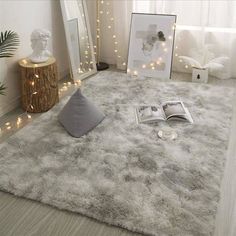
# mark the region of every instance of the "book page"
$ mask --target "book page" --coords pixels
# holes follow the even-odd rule
[[[171,102],[166,102],[166,103],[162,105],[163,110],[166,116],[166,120],[167,119],[171,117],[174,116],[178,118],[178,117],[183,119],[187,119],[186,114],[187,116],[183,103],[180,101],[169,101]]]
[[[161,108],[157,106],[141,106],[137,108],[137,113],[139,122],[149,122],[157,120],[164,120],[165,118],[165,117]]]

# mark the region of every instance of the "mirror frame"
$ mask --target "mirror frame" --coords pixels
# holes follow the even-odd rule
[[[61,9],[64,26],[65,34],[66,36],[67,48],[69,56],[70,66],[70,72],[71,76],[74,81],[78,80],[82,80],[96,73],[97,73],[96,62],[95,58],[94,49],[92,38],[90,25],[87,8],[86,0],[81,0],[81,1],[83,5],[85,19],[87,28],[88,38],[89,43],[90,47],[91,57],[94,65],[94,69],[91,70],[82,74],[80,74],[77,72],[78,68],[73,68],[73,61],[72,63],[73,58],[72,45],[70,39],[70,35],[69,28],[67,24],[66,10],[65,5],[66,2],[70,2],[72,0],[60,0]],[[77,0],[73,0],[76,1],[77,3]]]

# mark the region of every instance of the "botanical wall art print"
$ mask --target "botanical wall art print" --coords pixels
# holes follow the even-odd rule
[[[127,73],[132,75],[139,76],[161,78],[165,79],[169,79],[171,74],[172,60],[175,31],[176,15],[154,14],[133,13],[132,18],[130,34],[129,50],[128,59]]]

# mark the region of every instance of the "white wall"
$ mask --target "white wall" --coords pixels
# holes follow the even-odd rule
[[[16,62],[20,59],[26,57],[31,54],[30,39],[30,35],[33,30],[39,28],[45,28],[52,32],[52,38],[49,44],[49,49],[53,54],[57,60],[58,66],[59,76],[62,77],[68,73],[69,65],[63,24],[59,0],[0,0],[0,31],[12,30],[18,33],[20,38],[20,46],[14,57],[7,59],[0,59],[0,81],[4,82],[7,87],[6,96],[0,96],[0,116],[13,109],[19,105],[20,91],[20,77],[19,68]]]

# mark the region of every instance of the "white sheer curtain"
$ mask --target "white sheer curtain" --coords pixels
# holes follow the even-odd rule
[[[117,37],[118,44],[115,46],[119,53],[114,56],[114,46],[105,39],[102,55],[105,61],[112,62],[118,65],[118,67],[124,69],[127,58],[131,13],[133,12],[146,13],[177,14],[177,25],[174,58],[174,64],[173,69],[177,71],[187,72],[191,72],[191,68],[186,69],[184,64],[180,62],[178,56],[183,55],[192,57],[203,63],[203,58],[207,61],[220,56],[226,56],[230,58],[224,62],[225,66],[224,70],[215,72],[211,71],[210,73],[222,79],[232,77],[236,77],[236,66],[233,65],[236,60],[236,1],[227,0],[223,1],[215,0],[201,0],[189,1],[183,0],[181,1],[173,0],[109,0],[114,17],[114,33]],[[108,32],[103,30],[106,38],[108,37]]]
[[[133,10],[133,0],[105,0],[107,1],[100,0],[100,9],[100,13],[101,30],[100,34],[101,42],[101,53],[100,57],[101,61],[106,62],[109,64],[116,64],[118,69],[126,69],[126,65],[128,49],[129,35],[130,28],[131,14]]]
[[[156,13],[169,14],[177,14],[177,23],[176,38],[174,58],[174,70],[181,71],[187,71],[191,72],[191,68],[186,69],[184,64],[177,57],[181,55],[189,56],[195,58],[203,64],[208,62],[210,60],[220,56],[229,57],[229,60],[224,60],[224,70],[216,71],[210,71],[211,74],[223,79],[223,78],[236,77],[236,70],[234,64],[236,57],[236,13],[235,15],[236,7],[236,1],[227,0],[223,1],[213,0],[202,0],[188,1],[184,0],[180,1],[157,0],[153,1],[134,0],[134,11],[137,12]]]

